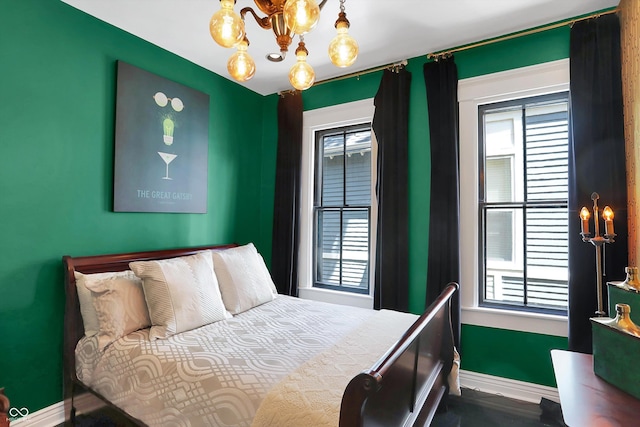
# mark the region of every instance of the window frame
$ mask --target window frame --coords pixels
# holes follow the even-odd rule
[[[480,306],[478,281],[480,276],[478,198],[479,179],[478,120],[478,106],[480,105],[561,92],[569,91],[569,59],[554,61],[461,80],[458,87],[459,113],[460,163],[460,227],[461,243],[460,247],[461,265],[465,266],[461,272],[461,322],[465,324],[567,337],[567,315],[522,311]]]
[[[350,204],[347,198],[347,168],[348,164],[347,155],[346,135],[357,131],[368,130],[373,140],[373,133],[370,121],[341,127],[333,127],[314,131],[315,166],[314,171],[314,181],[313,226],[314,251],[313,262],[313,276],[312,287],[352,293],[369,295],[371,286],[371,268],[370,264],[372,247],[370,242],[372,230],[371,221],[371,201],[368,205],[356,204]],[[343,230],[343,214],[347,212],[366,211],[367,215],[367,245],[368,249],[367,276],[367,285],[366,289],[346,286],[342,281],[343,253],[342,239],[341,241],[339,258],[341,283],[335,284],[322,282],[317,279],[320,271],[318,252],[322,249],[319,240],[318,228],[320,212],[340,212],[340,229]],[[325,170],[322,166],[324,161],[323,138],[328,135],[338,135],[342,135],[344,142],[342,149],[343,162],[342,169],[342,195],[343,201],[342,205],[323,204],[323,184]],[[373,160],[370,152],[370,173],[372,173],[374,158]],[[369,186],[370,201],[373,197],[370,179]],[[322,152],[323,157],[318,156]]]
[[[374,110],[373,98],[304,111],[303,116],[303,140],[301,173],[299,247],[298,273],[300,298],[348,305],[365,308],[373,308],[373,285],[375,265],[375,251],[376,241],[375,236],[377,220],[377,203],[374,184],[376,180],[375,160],[377,156],[377,144],[373,131],[371,139],[372,177],[371,192],[372,196],[371,203],[370,225],[369,294],[361,294],[313,287],[313,273],[314,263],[313,248],[315,243],[313,238],[314,204],[315,185],[314,174],[316,162],[315,155],[315,132],[323,130],[367,123],[372,123]]]
[[[528,274],[527,252],[525,246],[527,234],[527,213],[540,208],[557,208],[568,209],[568,199],[526,200],[525,175],[527,156],[526,138],[522,134],[524,130],[523,109],[509,110],[514,119],[515,128],[519,127],[520,133],[514,136],[513,153],[516,165],[512,170],[516,173],[513,178],[515,194],[523,194],[522,201],[515,197],[507,202],[490,202],[486,193],[487,189],[484,181],[487,170],[485,163],[487,159],[504,156],[504,150],[498,151],[497,155],[490,153],[483,136],[485,134],[483,125],[486,113],[495,110],[512,107],[519,107],[552,101],[567,101],[567,112],[570,118],[570,96],[569,91],[558,91],[531,97],[522,97],[495,103],[484,103],[478,106],[479,138],[478,142],[479,178],[478,187],[479,199],[478,203],[479,227],[479,239],[485,243],[478,253],[480,259],[479,263],[482,267],[478,279],[479,306],[490,307],[507,310],[526,311],[562,315],[566,315],[568,310],[555,308],[531,305],[527,305],[527,280],[538,276]],[[487,218],[489,212],[502,210],[500,209],[511,209],[512,213],[513,243],[512,251],[513,255],[511,262],[493,262],[491,270],[486,262]],[[519,270],[522,265],[524,279],[523,290],[524,294],[522,304],[487,299],[485,290],[486,286],[485,281],[489,270],[497,271],[502,270]],[[522,225],[522,231],[517,230]],[[520,118],[516,119],[517,114]]]

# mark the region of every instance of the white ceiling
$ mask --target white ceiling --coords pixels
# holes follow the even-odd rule
[[[339,11],[339,0],[328,0],[322,11],[319,25],[304,38],[309,52],[308,62],[314,67],[318,81],[383,65],[441,50],[538,26],[615,6],[620,0],[347,0],[345,4],[347,16],[351,23],[350,33],[359,43],[360,51],[357,61],[352,67],[341,69],[332,65],[327,54],[327,46],[335,34],[334,24]],[[227,60],[235,50],[221,48],[212,40],[208,29],[209,19],[219,8],[219,0],[61,0],[70,5],[229,79],[226,67]],[[256,92],[265,95],[292,88],[287,80],[288,70],[295,61],[296,38],[285,61],[278,63],[266,61],[265,54],[278,51],[273,32],[261,29],[248,14],[245,28],[251,43],[249,51],[256,63],[257,70],[255,76],[243,85]],[[252,0],[237,0],[236,11],[246,6],[252,6],[259,12]]]

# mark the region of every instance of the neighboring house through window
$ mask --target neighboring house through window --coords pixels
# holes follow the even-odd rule
[[[304,112],[303,127],[303,148],[302,173],[299,282],[299,297],[372,308],[372,278],[377,210],[374,188],[376,148],[371,127],[373,112],[373,100],[369,99]]]
[[[554,94],[516,99],[503,102],[479,105],[478,119],[481,124],[479,132],[479,200],[480,262],[485,271],[480,271],[479,290],[481,305],[504,308],[548,311],[565,313],[567,308],[568,286],[568,169],[569,101],[567,91]]]
[[[315,264],[313,286],[322,288],[369,294],[369,272],[370,246],[369,242],[371,195],[371,125],[367,123],[347,127],[333,128],[316,132],[315,157],[315,191],[313,236],[315,240],[314,251],[314,260]]]
[[[567,336],[568,226],[569,65],[567,59],[459,81],[460,133],[460,169],[461,285],[462,323],[563,336]]]

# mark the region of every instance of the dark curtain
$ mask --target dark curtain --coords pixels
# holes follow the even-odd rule
[[[408,171],[408,118],[411,74],[403,68],[395,71],[384,70],[380,86],[374,100],[375,109],[372,127],[378,144],[376,189],[378,204],[378,219],[377,228],[374,303],[374,309],[391,309],[408,312]]]
[[[581,241],[579,211],[583,205],[592,211],[591,193],[596,192],[600,195],[599,205],[601,213],[605,205],[611,206],[615,215],[614,222],[617,235],[614,243],[605,245],[603,260],[604,309],[607,313],[606,281],[625,279],[624,269],[628,260],[626,171],[625,166],[625,148],[624,144],[619,21],[617,15],[607,15],[596,19],[574,23],[570,35],[570,77],[572,128],[573,136],[569,150],[569,350],[587,353],[592,353],[592,338],[589,318],[593,317],[597,308],[596,285],[595,249],[592,244]],[[590,220],[593,233],[593,216]],[[604,227],[601,222],[601,234]]]
[[[302,129],[303,109],[302,96],[298,91],[281,96],[278,102],[278,138],[274,203],[271,274],[279,293],[287,295],[298,296],[298,253],[300,178],[302,146]]]
[[[459,231],[459,152],[458,129],[458,76],[457,69],[453,56],[436,62],[425,63],[423,68],[427,97],[430,134],[431,164],[430,212],[426,304],[432,304],[449,282],[460,282]],[[459,292],[453,297],[451,311],[455,345],[460,350],[460,301]]]

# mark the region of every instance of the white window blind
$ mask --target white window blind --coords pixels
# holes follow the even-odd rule
[[[568,156],[569,120],[568,93],[561,93],[547,96],[528,98],[480,106],[483,127],[480,137],[482,162],[480,186],[481,234],[484,250],[481,255],[484,268],[480,282],[482,287],[482,305],[513,305],[531,309],[567,310],[568,250]]]

